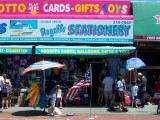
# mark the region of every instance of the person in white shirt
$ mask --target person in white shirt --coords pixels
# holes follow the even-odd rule
[[[56,100],[56,106],[57,108],[60,103],[60,109],[62,109],[62,91],[60,85],[57,85],[56,88],[57,97]]]
[[[134,81],[132,86],[131,89],[132,102],[132,106],[133,108],[135,103],[136,108],[138,108],[137,103],[138,95],[138,91],[139,89],[136,83],[136,81]]]
[[[113,89],[112,91],[113,87],[112,88],[114,81],[112,77],[111,78],[109,73],[107,73],[105,78],[104,78],[102,82],[104,90],[105,104],[106,107],[110,107],[110,103],[112,99],[113,95],[112,97],[112,93]]]

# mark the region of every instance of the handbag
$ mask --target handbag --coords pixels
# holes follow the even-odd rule
[[[130,105],[131,101],[130,100],[130,96],[126,95],[124,97],[124,104],[126,105]]]
[[[56,107],[54,107],[54,113],[58,115],[61,115],[62,113],[60,109]]]
[[[7,89],[6,88],[2,88],[2,93],[7,93]]]
[[[2,85],[2,93],[6,93],[5,94],[9,93],[10,87],[10,86],[9,82],[4,82],[6,83]]]

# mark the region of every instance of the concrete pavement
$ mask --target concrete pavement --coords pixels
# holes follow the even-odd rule
[[[109,111],[107,111],[107,108],[103,107],[90,107],[92,108],[84,106],[82,107],[77,106],[71,107],[63,107],[63,109],[61,109],[63,115],[64,114],[145,114],[152,115],[156,114],[157,105],[145,105],[145,107],[143,108],[132,108],[128,106],[127,107],[129,111],[127,112],[118,111],[118,110],[113,112]],[[5,109],[4,108],[3,113],[8,113],[12,114],[23,112],[27,111],[33,113],[37,113],[37,111],[39,111],[43,113],[43,109],[40,109],[38,106],[36,110],[33,109],[33,107],[23,107],[15,106],[13,107],[12,107],[8,109]],[[48,109],[46,109],[46,112],[48,112]]]
[[[155,115],[156,113],[157,105],[151,105],[153,106],[146,105],[145,108],[133,108],[127,107],[129,111],[127,112],[122,112],[118,111],[114,112],[110,112],[104,107],[91,107],[93,108],[83,106],[83,107],[76,106],[72,107],[63,107],[63,109],[61,109],[62,113],[62,115],[56,115],[51,117],[50,115],[44,115],[43,109],[39,109],[38,107],[35,111],[32,107],[17,107],[19,106],[12,107],[8,109],[4,109],[2,114],[1,112],[0,115],[0,120],[45,120],[43,119],[48,120],[90,120],[88,119],[93,118],[96,120],[137,120],[160,120],[160,115]],[[91,113],[90,111],[91,109]],[[47,112],[47,109],[46,110]]]

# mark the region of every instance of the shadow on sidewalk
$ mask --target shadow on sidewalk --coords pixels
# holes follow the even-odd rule
[[[31,117],[34,116],[43,116],[47,114],[43,111],[37,110],[26,110],[24,111],[19,111],[12,113],[12,115],[17,116]]]
[[[109,112],[119,113],[123,113],[128,112],[128,111],[129,110],[125,108],[127,111],[119,110],[118,108],[114,108],[114,110],[112,110],[108,108],[109,109],[105,109]]]

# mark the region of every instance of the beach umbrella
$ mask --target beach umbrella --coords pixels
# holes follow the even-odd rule
[[[61,68],[65,65],[63,64],[61,64],[57,62],[46,61],[42,60],[44,61],[40,61],[32,64],[28,67],[25,69],[24,70],[22,73],[22,75],[26,74],[27,72],[32,71],[42,70],[43,72],[43,89],[44,87],[45,88],[45,81],[46,81],[45,75],[45,71],[46,69],[55,68]],[[44,88],[44,91],[45,93],[45,91],[46,90]]]
[[[146,65],[140,58],[135,57],[133,58],[127,59],[126,61],[122,62],[123,63],[119,66],[122,68],[130,70],[133,69],[137,69],[143,67],[147,66]]]
[[[25,69],[24,70],[22,73],[22,75],[26,74],[27,72],[32,71],[42,70],[43,72],[43,88],[41,93],[39,94],[41,94],[40,98],[41,104],[40,103],[40,108],[44,108],[44,113],[45,111],[45,84],[46,80],[45,75],[45,71],[46,69],[55,68],[62,68],[64,65],[57,62],[46,61],[42,60],[44,61],[40,61],[32,64],[28,67]]]
[[[44,70],[52,68],[60,68],[64,66],[64,65],[57,62],[45,61],[42,61],[34,63],[25,69],[22,74],[24,74],[30,71],[40,70]]]

